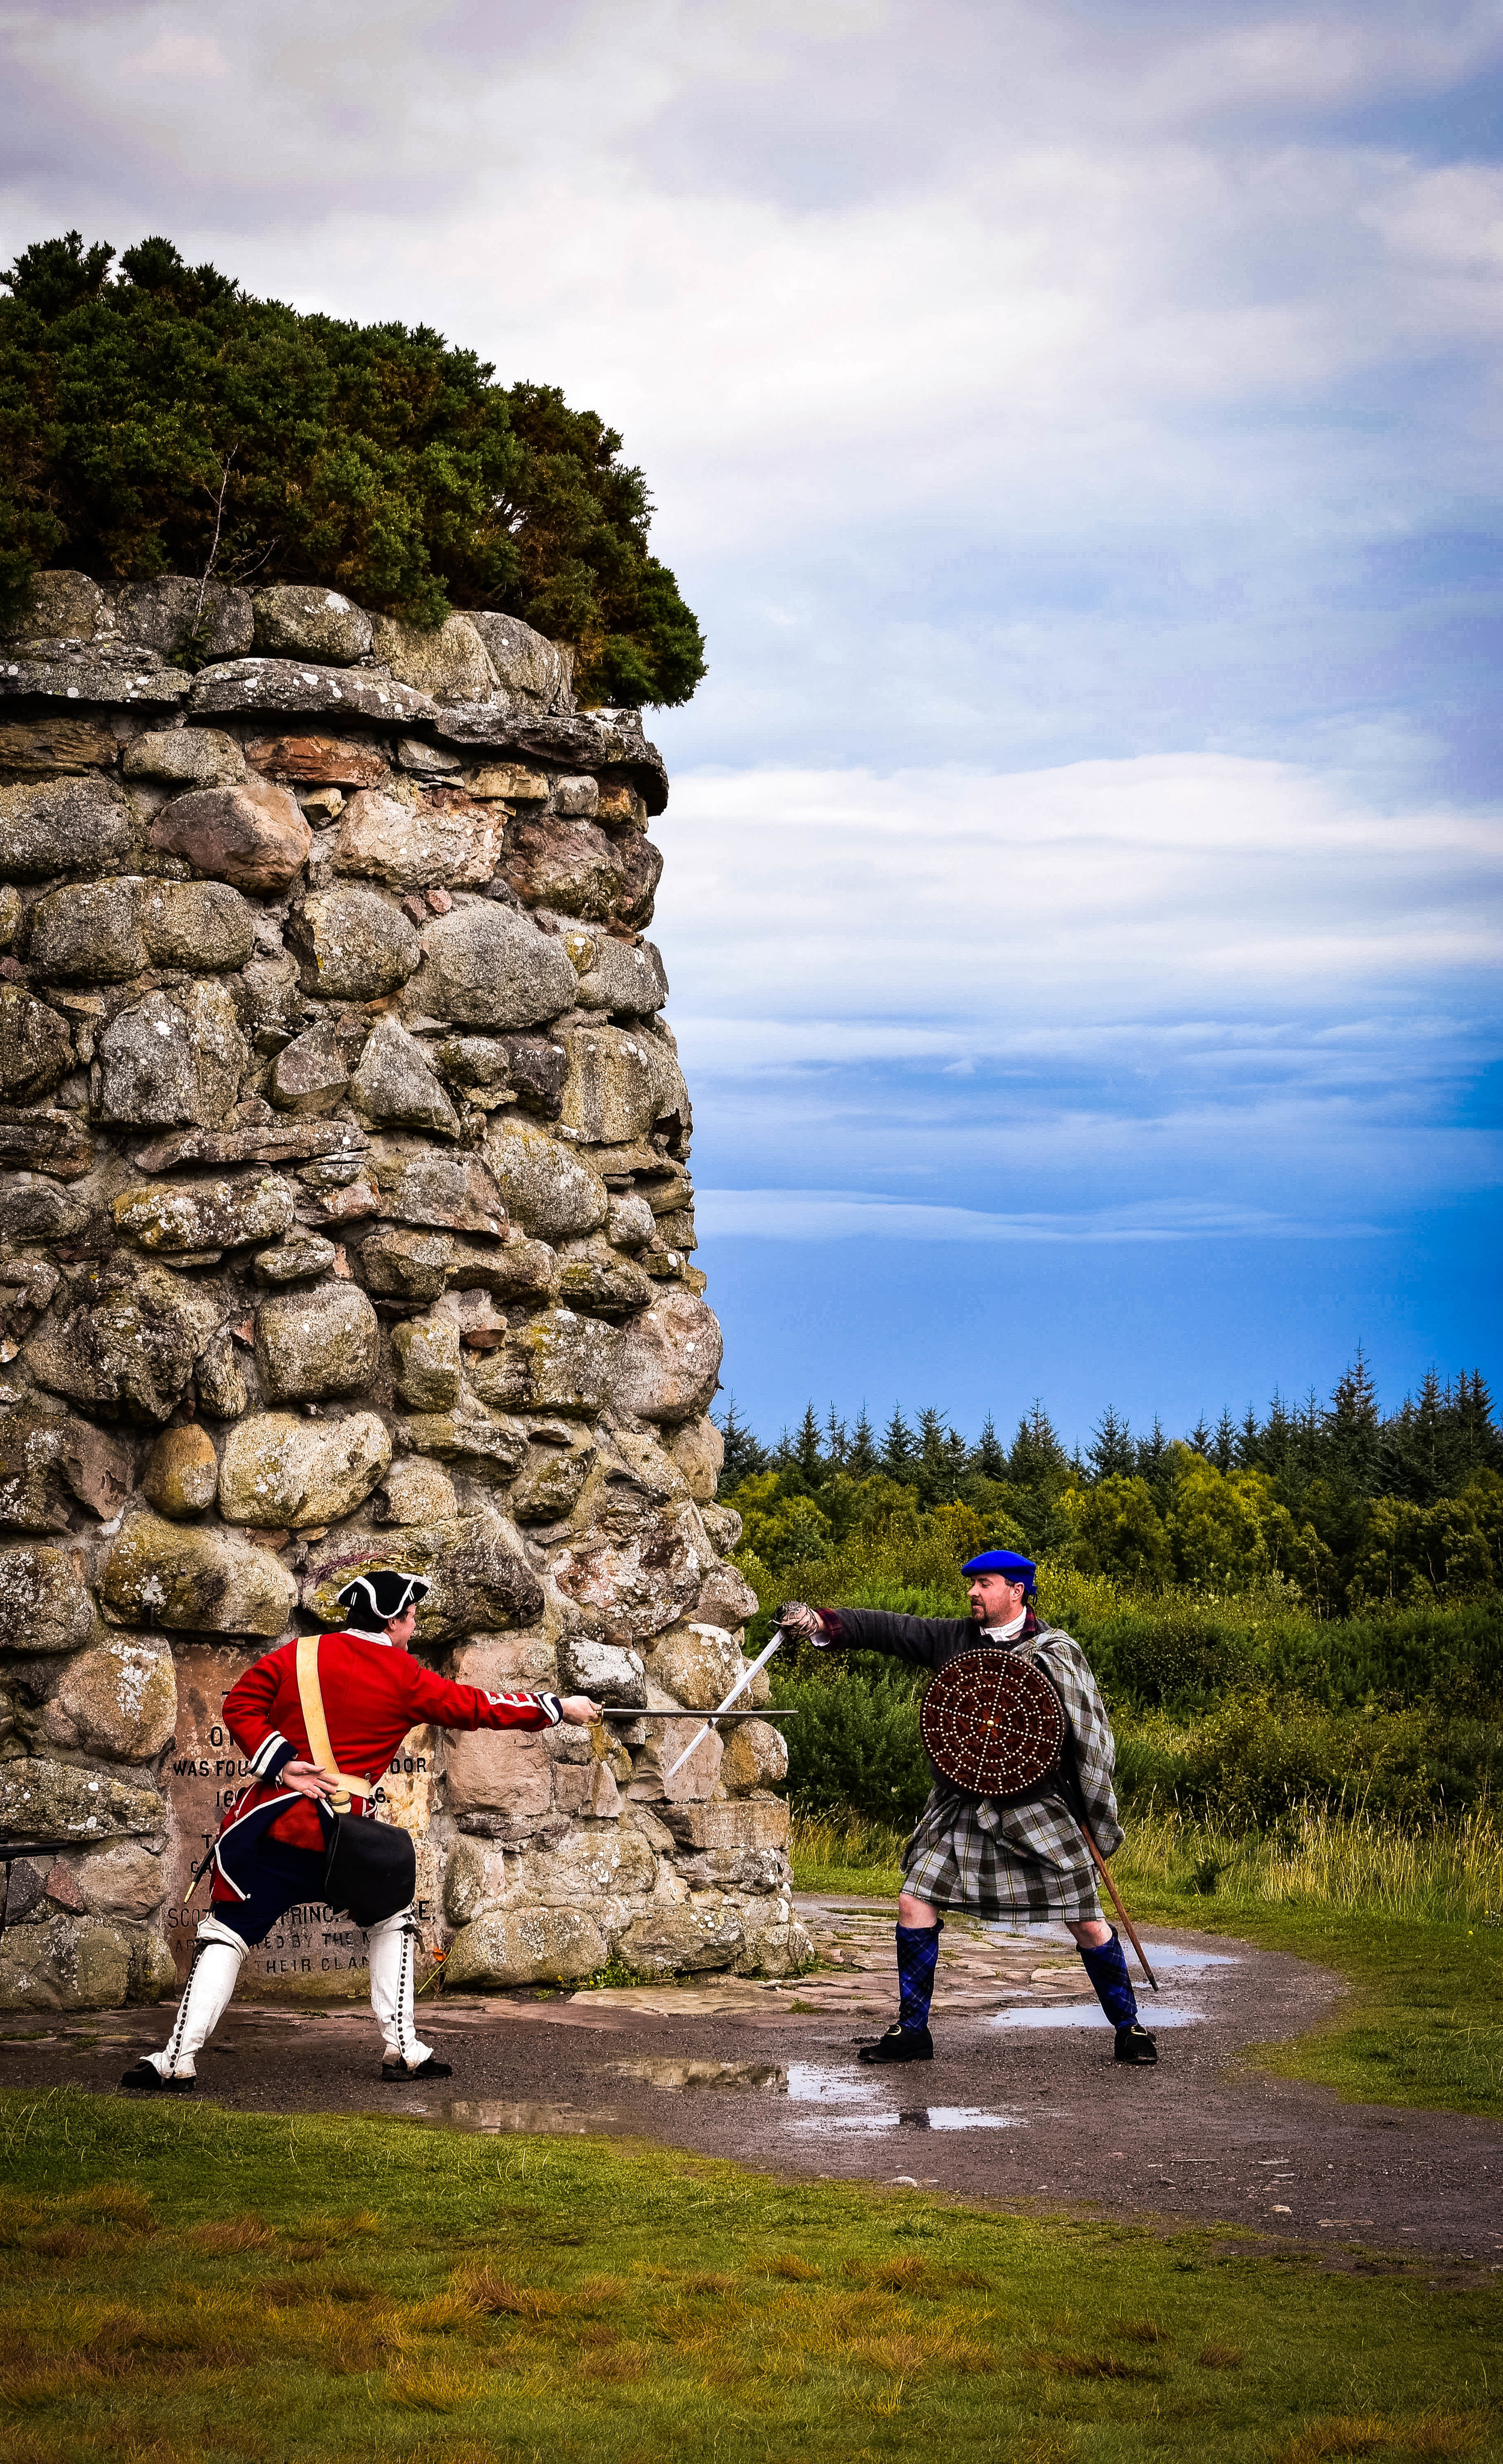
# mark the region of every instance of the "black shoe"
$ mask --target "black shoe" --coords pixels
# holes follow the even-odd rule
[[[403,2083],[452,2077],[452,2065],[431,2057],[412,2069],[403,2062],[392,2063],[383,2060],[382,2079],[385,2083]]]
[[[131,2091],[178,2095],[192,2094],[196,2088],[196,2079],[191,2077],[163,2076],[154,2064],[144,2058],[123,2074],[120,2081],[121,2087]]]
[[[859,2048],[858,2058],[863,2064],[873,2065],[931,2060],[934,2056],[932,2036],[927,2025],[916,2030],[904,2029],[900,2022],[895,2022],[881,2038],[865,2043]]]
[[[1158,2057],[1155,2036],[1136,2021],[1132,2024],[1116,2028],[1114,2057],[1116,2062],[1132,2065],[1150,2066],[1157,2064]]]

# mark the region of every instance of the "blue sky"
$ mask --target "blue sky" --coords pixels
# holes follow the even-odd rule
[[[1331,1383],[1360,1339],[1391,1401],[1433,1362],[1503,1375],[1495,1229],[1499,1158],[1499,344],[1503,322],[1503,6],[1077,0],[615,0],[615,6],[264,5],[257,11],[54,4],[7,11],[1,247],[74,224],[122,246],[152,229],[301,306],[424,321],[610,417],[654,486],[658,542],[707,627],[712,674],[690,709],[653,721],[674,776],[658,929],[696,1108],[703,1263],[727,1329],[726,1386],[763,1431],[831,1397],[844,1411],[933,1401],[969,1429],[1042,1397],[1072,1438],[1107,1404],[1169,1424]]]

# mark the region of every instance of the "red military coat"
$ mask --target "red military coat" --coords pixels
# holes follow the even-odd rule
[[[559,1699],[551,1694],[493,1692],[438,1677],[385,1637],[351,1630],[322,1635],[319,1646],[320,1685],[331,1747],[340,1771],[376,1782],[411,1727],[424,1723],[461,1729],[550,1727],[562,1719]],[[250,1785],[226,1812],[213,1856],[213,1898],[244,1900],[258,1843],[264,1836],[317,1853],[328,1844],[323,1822],[312,1799],[276,1785],[288,1762],[313,1760],[298,1689],[295,1639],[264,1656],[242,1675],[224,1701],[222,1718],[254,1774]],[[356,1796],[350,1813],[365,1815],[367,1804]]]

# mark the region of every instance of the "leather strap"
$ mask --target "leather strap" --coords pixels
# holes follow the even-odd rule
[[[296,1658],[297,1679],[303,1718],[313,1760],[331,1777],[340,1782],[336,1793],[326,1801],[335,1814],[348,1814],[352,1795],[367,1797],[373,1793],[375,1784],[362,1777],[340,1772],[334,1757],[322,1704],[318,1666],[320,1636],[307,1634],[298,1638]]]

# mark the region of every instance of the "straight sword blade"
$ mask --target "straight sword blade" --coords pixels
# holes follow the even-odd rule
[[[687,1761],[702,1740],[713,1729],[716,1719],[730,1709],[738,1698],[752,1682],[777,1650],[783,1639],[782,1629],[777,1629],[770,1641],[755,1661],[742,1675],[715,1712],[711,1714],[672,1767],[664,1775],[665,1781],[672,1779]]]

